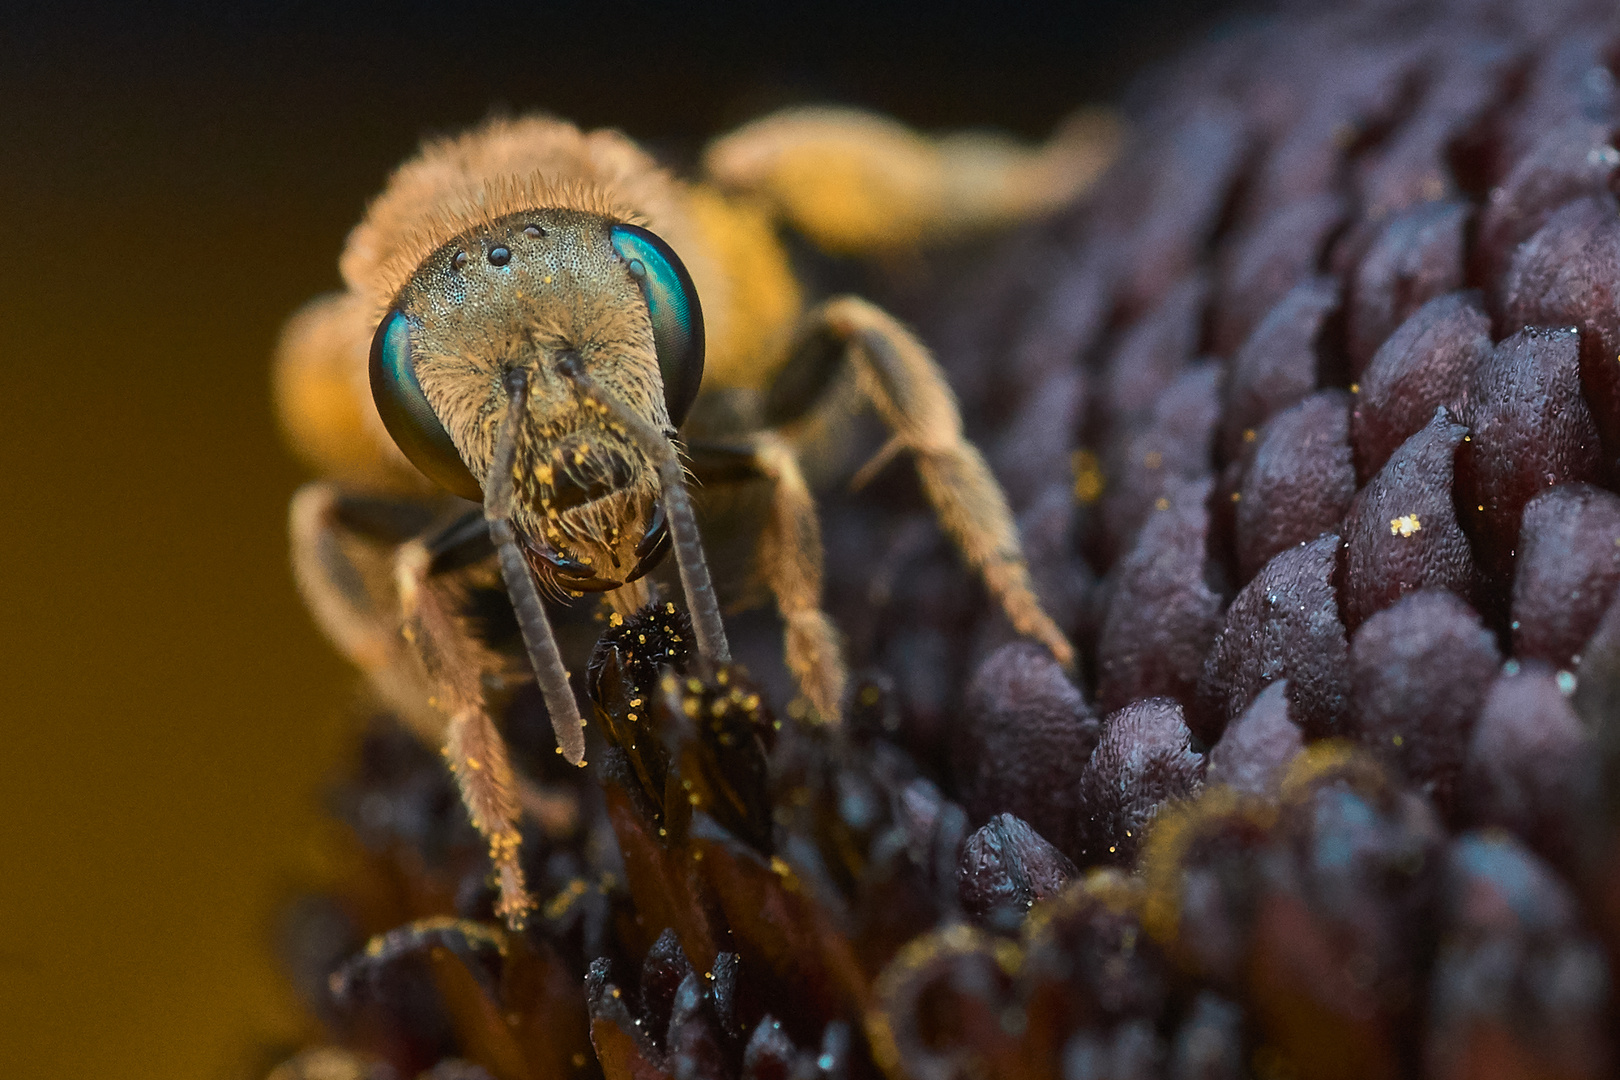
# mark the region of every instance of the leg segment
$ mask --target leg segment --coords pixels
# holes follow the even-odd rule
[[[890,119],[855,109],[818,107],[789,109],[761,118],[712,143],[704,154],[705,172],[724,190],[751,193],[824,250],[851,255],[900,250],[1006,225],[1062,206],[1078,196],[1111,160],[1120,140],[1119,124],[1102,111],[1083,111],[1070,118],[1043,147],[1027,146],[1007,137],[969,132],[933,139]]]
[[[410,521],[411,504],[392,504],[399,512],[367,513],[367,508],[388,506],[380,501],[356,500],[331,483],[315,482],[300,488],[291,502],[289,520],[292,564],[299,590],[321,630],[343,655],[364,672],[376,692],[423,740],[436,742],[443,735],[443,718],[426,704],[433,693],[420,664],[414,662],[400,632],[400,606],[392,563],[398,543],[429,525],[430,518],[418,514]]]
[[[521,809],[517,781],[503,740],[488,711],[483,688],[484,673],[506,666],[461,625],[456,594],[431,575],[433,555],[422,541],[412,541],[400,547],[395,565],[405,639],[414,647],[436,691],[430,702],[449,718],[443,750],[472,822],[487,842],[500,887],[495,912],[517,928],[534,904],[527,892],[518,854],[521,841],[518,825]]]
[[[760,571],[776,600],[784,625],[785,660],[807,698],[826,722],[837,723],[848,676],[837,631],[821,607],[823,549],[815,506],[792,447],[779,435],[770,430],[754,437],[756,467],[772,482],[771,510],[758,550]]]
[[[488,709],[484,689],[486,676],[507,674],[509,661],[488,649],[468,627],[461,614],[464,597],[454,571],[486,558],[492,549],[480,513],[470,529],[464,515],[426,532],[429,517],[412,504],[347,498],[334,485],[318,483],[301,488],[292,502],[291,523],[294,568],[300,587],[323,630],[366,675],[384,699],[426,742],[441,743],[472,821],[487,840],[501,890],[496,910],[516,926],[531,906],[517,856],[523,795],[537,808],[544,800],[522,790]],[[401,531],[421,533],[400,543]],[[551,812],[541,823],[550,826],[558,815]]]
[[[1003,494],[981,454],[964,438],[955,398],[925,346],[888,313],[856,297],[840,297],[821,305],[808,317],[805,355],[822,366],[841,353],[854,365],[858,386],[893,433],[892,443],[912,454],[925,492],[943,526],[971,565],[978,571],[1016,630],[1044,644],[1065,667],[1073,664],[1073,648],[1036,599],[1012,517]],[[783,375],[806,385],[827,384],[831,375],[791,369]],[[828,349],[828,338],[844,347],[837,350]]]

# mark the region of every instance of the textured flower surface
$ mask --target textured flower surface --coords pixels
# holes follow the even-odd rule
[[[1124,104],[1133,131],[1121,160],[1081,206],[983,248],[942,257],[891,297],[935,347],[1017,511],[1041,599],[1082,649],[1078,680],[1011,634],[931,524],[913,475],[899,463],[826,502],[827,603],[861,672],[842,731],[796,723],[765,632],[737,625],[739,667],[702,680],[685,671],[682,616],[660,607],[603,634],[587,677],[596,712],[589,774],[557,762],[538,703],[520,694],[504,724],[535,785],[522,852],[541,907],[520,933],[494,928],[488,861],[439,762],[387,715],[375,719],[334,802],[357,851],[353,887],[299,903],[283,927],[288,966],[326,1035],[277,1069],[274,1080],[920,1077],[1604,1077],[1620,1068],[1612,971],[1620,952],[1620,157],[1620,19],[1611,0],[1283,3],[1142,77]]]

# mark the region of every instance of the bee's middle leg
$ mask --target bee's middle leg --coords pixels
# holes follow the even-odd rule
[[[821,606],[823,575],[823,550],[818,515],[793,444],[773,429],[753,434],[747,450],[732,450],[698,443],[689,448],[692,470],[700,481],[766,480],[770,486],[770,505],[756,552],[758,574],[772,594],[784,624],[784,658],[802,693],[824,722],[838,723],[848,677],[839,634]]]
[[[908,451],[914,460],[925,493],[943,527],[968,562],[980,575],[1018,633],[1042,642],[1065,667],[1074,663],[1073,646],[1044,610],[1034,592],[1017,532],[1004,495],[980,452],[965,438],[955,397],[928,349],[892,315],[858,297],[844,296],[825,302],[808,316],[795,355],[773,385],[766,409],[768,422],[788,422],[805,413],[832,382],[838,365],[847,361],[854,369],[857,385],[893,434],[874,465],[900,450]]]

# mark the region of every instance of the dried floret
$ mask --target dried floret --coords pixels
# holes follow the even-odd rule
[[[1025,398],[1051,374],[1072,368],[1088,355],[1106,328],[1117,288],[1113,250],[1092,248],[1080,255],[1059,251],[1017,252],[1012,269],[1027,275],[1033,267],[1037,278],[1016,292],[1012,302],[1029,306],[1016,317],[1017,324],[1010,350],[998,337],[985,341],[950,368],[952,382],[965,402],[982,402],[994,413],[1003,413]],[[958,318],[978,308],[979,292],[968,291],[971,302],[957,304],[951,314]],[[942,337],[942,361],[948,363],[953,347],[959,348],[960,336],[948,333]],[[990,358],[1006,353],[1009,363],[999,365]]]
[[[1289,717],[1288,680],[1283,679],[1272,683],[1257,695],[1244,712],[1229,724],[1209,753],[1206,780],[1211,785],[1226,785],[1246,794],[1269,796],[1275,793],[1288,765],[1304,746],[1302,731]]]
[[[1520,98],[1503,120],[1496,175],[1502,176],[1538,144],[1546,133],[1574,120],[1610,125],[1620,118],[1620,95],[1616,92],[1611,24],[1606,33],[1600,22],[1613,13],[1600,2],[1575,0],[1566,4],[1533,5],[1514,13],[1526,39],[1541,42],[1531,63]]]
[[[1448,592],[1425,590],[1410,594],[1368,619],[1355,633],[1350,643],[1351,727],[1356,737],[1410,780],[1427,791],[1444,810],[1453,808],[1469,737],[1501,660],[1494,638],[1469,606]]]
[[[1070,461],[1086,410],[1088,379],[1085,369],[1069,365],[1048,375],[1028,396],[1011,421],[1008,433],[989,450],[989,460],[1014,510],[1023,510],[1046,488],[1070,478]]]
[[[1105,446],[1128,436],[1149,419],[1159,398],[1194,360],[1199,344],[1209,287],[1204,275],[1191,275],[1168,290],[1161,301],[1131,324],[1120,336],[1102,363],[1100,385],[1095,404],[1095,415],[1090,419],[1091,443]]]
[[[1228,458],[1237,458],[1265,420],[1317,390],[1319,380],[1318,347],[1326,322],[1340,307],[1340,288],[1336,279],[1320,277],[1300,283],[1270,310],[1232,358],[1220,435],[1220,451]]]
[[[1251,463],[1246,469],[1235,509],[1235,541],[1240,580],[1247,581],[1279,552],[1338,528],[1357,487],[1349,443],[1350,397],[1341,390],[1320,391],[1275,415],[1260,431]]]
[[[1528,325],[1560,329],[1540,335],[1539,348],[1517,332],[1512,340],[1531,350],[1548,385],[1543,393],[1571,413],[1545,434],[1547,452],[1578,457],[1595,456],[1595,447],[1586,446],[1588,426],[1595,420],[1611,459],[1620,451],[1620,281],[1620,206],[1613,197],[1577,199],[1550,216],[1545,225],[1517,249],[1505,288],[1503,332],[1515,332]],[[1579,332],[1579,370],[1576,388],[1585,392],[1585,400],[1572,398],[1565,364],[1570,345],[1562,328],[1573,327]],[[1532,386],[1520,383],[1519,394],[1530,394]],[[1586,479],[1571,474],[1562,479]]]
[[[1362,259],[1350,283],[1347,322],[1348,350],[1352,373],[1358,376],[1390,333],[1427,301],[1460,288],[1464,282],[1464,235],[1472,214],[1468,202],[1453,199],[1422,203],[1389,219]]]
[[[1214,233],[1250,149],[1253,128],[1235,107],[1219,100],[1202,102],[1188,113],[1175,129],[1154,143],[1148,153],[1126,158],[1106,182],[1102,198],[1119,192],[1121,202],[1139,209],[1135,216],[1127,209],[1122,216],[1137,225],[1121,240],[1127,253],[1120,298],[1126,311],[1138,314],[1155,304],[1181,276],[1198,265],[1202,250]]]
[[[1209,786],[1196,800],[1169,805],[1154,823],[1139,864],[1147,890],[1143,911],[1144,928],[1174,959],[1179,968],[1235,994],[1240,992],[1253,926],[1256,899],[1260,888],[1260,853],[1268,842],[1276,816],[1274,803],[1224,786]]]
[[[1569,330],[1542,330],[1528,327],[1501,343],[1475,371],[1467,393],[1464,420],[1472,432],[1456,455],[1456,493],[1463,525],[1475,539],[1481,568],[1502,593],[1510,586],[1523,508],[1538,493],[1557,484],[1598,479],[1604,469],[1596,429],[1581,392],[1576,333]]]
[[[1372,479],[1356,493],[1345,519],[1344,583],[1344,620],[1352,632],[1366,619],[1410,591],[1426,588],[1447,589],[1470,599],[1476,594],[1478,575],[1471,546],[1457,522],[1452,493],[1455,454],[1469,432],[1439,408],[1425,427],[1402,444]]]
[[[1430,300],[1412,314],[1382,343],[1359,377],[1351,426],[1358,476],[1363,481],[1373,476],[1404,441],[1424,428],[1440,405],[1457,416],[1475,367],[1491,352],[1490,324],[1473,293],[1453,293]]]
[[[1201,363],[1188,369],[1161,393],[1141,427],[1115,444],[1117,449],[1106,458],[1108,485],[1099,508],[1103,534],[1098,565],[1111,565],[1120,552],[1128,550],[1140,527],[1166,492],[1177,484],[1195,481],[1209,473],[1213,463],[1213,438],[1220,407],[1221,368],[1215,363]]]
[[[1133,1020],[1110,1031],[1081,1030],[1064,1046],[1062,1066],[1064,1080],[1154,1080],[1163,1075],[1166,1047],[1151,1023],[1145,1020]]]
[[[1489,109],[1512,94],[1522,49],[1493,35],[1472,35],[1464,29],[1436,47],[1422,97],[1412,115],[1404,118],[1387,140],[1357,165],[1357,185],[1367,218],[1377,221],[1421,204],[1454,197],[1460,180],[1464,187],[1479,182],[1468,167],[1479,152],[1479,125]]]
[[[963,910],[982,923],[1003,928],[1014,927],[1033,904],[1058,893],[1077,872],[1072,862],[1025,822],[1011,814],[999,814],[967,838],[957,874]]]
[[[1405,794],[1330,743],[1301,757],[1290,773],[1256,908],[1247,989],[1263,1036],[1297,1075],[1319,1077],[1393,1077],[1411,1073],[1410,1036],[1422,1011],[1425,964],[1441,831],[1424,801]]]
[[[1572,868],[1595,815],[1596,757],[1591,739],[1571,706],[1567,690],[1573,688],[1566,675],[1563,686],[1553,670],[1534,664],[1501,674],[1493,684],[1478,717],[1468,747],[1462,790],[1466,819],[1475,826],[1495,825],[1511,830],[1543,856],[1562,868]]]
[[[1239,1080],[1246,1075],[1244,1060],[1243,1012],[1241,1006],[1205,989],[1198,994],[1188,1015],[1177,1029],[1171,1049],[1168,1073],[1169,1080]]]
[[[1533,498],[1525,508],[1518,542],[1512,604],[1513,655],[1522,659],[1538,659],[1560,668],[1575,668],[1583,645],[1593,633],[1620,584],[1620,497],[1586,484],[1571,484],[1554,487]]]
[[[1346,220],[1347,210],[1344,197],[1331,191],[1297,200],[1272,212],[1262,221],[1230,241],[1222,257],[1221,285],[1213,308],[1212,351],[1221,356],[1230,356],[1268,313],[1295,285],[1311,276],[1319,265],[1328,239]]]
[[[1244,206],[1249,215],[1261,215],[1299,199],[1331,191],[1346,179],[1346,149],[1368,134],[1386,129],[1409,104],[1421,67],[1421,53],[1406,42],[1367,40],[1334,42],[1330,47],[1339,59],[1329,66],[1311,62],[1327,42],[1325,29],[1317,29],[1318,37],[1297,42],[1298,49],[1267,56],[1265,65],[1282,64],[1290,77],[1280,80],[1289,88],[1282,92],[1294,97],[1286,131],[1279,134],[1258,167]],[[1255,105],[1268,111],[1278,108],[1269,86]]]
[[[1340,539],[1330,534],[1279,553],[1243,588],[1226,612],[1225,624],[1203,664],[1198,709],[1191,714],[1196,733],[1207,744],[1214,744],[1230,721],[1244,711],[1268,684],[1287,678],[1290,713],[1309,735],[1320,736],[1339,733],[1347,712],[1346,636],[1333,583]]]
[[[1163,955],[1144,932],[1136,907],[1140,892],[1133,881],[1118,870],[1094,869],[1053,897],[1035,906],[1024,926],[1024,962],[1019,973],[1019,988],[1032,1038],[1028,1041],[1038,1060],[1048,1054],[1054,1064],[1069,1034],[1083,1027],[1110,1028],[1133,1019],[1158,1017],[1167,1002],[1169,975]]]
[[[1108,605],[1097,648],[1098,683],[1097,702],[1100,709],[1113,710],[1135,699],[1166,694],[1190,705],[1205,653],[1220,625],[1220,598],[1206,583],[1208,513],[1205,505],[1212,485],[1207,479],[1197,483],[1172,485],[1140,532],[1133,548],[1114,568]]]
[[[981,665],[968,689],[965,724],[961,727],[955,764],[966,808],[976,822],[1004,812],[1018,815],[1063,851],[1077,852],[1078,779],[1097,742],[1100,727],[1078,691],[1045,649],[1027,641],[1005,645]]]
[[[1574,896],[1549,868],[1505,833],[1466,833],[1453,842],[1446,856],[1446,876],[1439,920],[1439,948],[1429,994],[1430,1023],[1423,1048],[1428,1075],[1450,1079],[1478,1075],[1481,1069],[1510,1069],[1523,1076],[1597,1077],[1607,1075],[1614,1053],[1609,1006],[1609,974],[1601,947],[1579,927]]]
[[[1132,862],[1154,817],[1166,802],[1191,796],[1203,783],[1205,760],[1190,747],[1191,734],[1184,721],[1180,705],[1167,697],[1139,700],[1106,718],[1098,745],[1080,778],[1084,861],[1125,864]]]
[[[988,934],[960,923],[913,939],[883,972],[873,987],[874,1006],[866,1017],[867,1032],[877,1064],[891,1076],[915,1077],[919,1080],[951,1080],[966,1074],[1003,1080],[1018,1076],[1022,1056],[1017,1031],[1005,1030],[1001,1020],[1016,1003],[1011,970],[1013,957]]]
[[[1493,188],[1481,215],[1475,254],[1483,281],[1499,283],[1509,269],[1519,245],[1537,233],[1555,211],[1577,200],[1595,198],[1600,201],[1609,194],[1611,178],[1620,167],[1620,152],[1612,146],[1610,126],[1579,118],[1537,133],[1538,142],[1513,168],[1499,186]]]

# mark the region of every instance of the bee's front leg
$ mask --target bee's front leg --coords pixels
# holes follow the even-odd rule
[[[472,822],[486,841],[499,884],[495,913],[517,928],[532,905],[518,857],[521,840],[518,824],[522,809],[518,784],[504,740],[489,713],[484,688],[484,679],[508,666],[466,628],[456,591],[433,573],[434,551],[419,538],[401,546],[395,560],[396,581],[401,603],[404,635],[420,659],[436,691],[431,703],[448,718],[443,750]]]
[[[978,573],[1017,631],[1044,644],[1065,667],[1073,664],[1073,647],[1035,597],[1022,549],[1005,496],[981,454],[964,436],[955,397],[927,348],[894,317],[858,297],[839,297],[822,304],[807,317],[795,355],[779,377],[767,403],[767,421],[786,423],[805,413],[833,379],[838,364],[846,360],[854,367],[857,384],[893,434],[879,461],[902,449],[913,456],[925,493],[946,532]],[[795,545],[787,545],[781,551],[791,556]]]
[[[367,675],[372,685],[425,741],[441,744],[473,823],[487,840],[500,888],[496,912],[516,926],[532,906],[518,859],[520,814],[527,804],[545,825],[558,817],[558,807],[514,774],[504,741],[488,712],[485,681],[507,675],[511,664],[481,641],[462,614],[466,597],[457,571],[488,559],[493,550],[481,511],[470,511],[444,521],[422,504],[349,495],[333,484],[313,483],[298,491],[291,506],[292,557],[300,588],[323,630]]]

